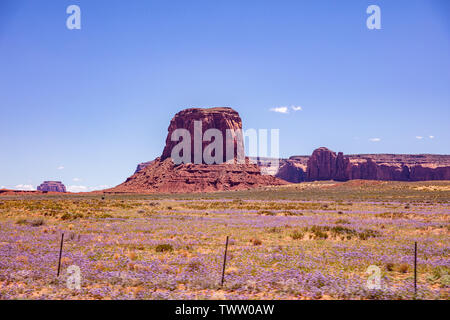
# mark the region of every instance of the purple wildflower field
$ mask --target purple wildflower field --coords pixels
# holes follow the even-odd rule
[[[449,192],[418,188],[421,184],[396,184],[389,190],[384,183],[381,187],[358,187],[358,198],[347,196],[356,190],[318,188],[315,184],[310,188],[302,186],[299,190],[287,187],[270,190],[200,195],[191,197],[107,196],[102,200],[100,196],[20,197],[0,198],[0,299],[413,299],[448,299],[450,282]],[[77,265],[81,272],[81,289],[70,289],[67,285],[67,267]],[[373,264],[381,269],[381,288],[369,289],[367,268]],[[418,244],[417,295],[414,297],[414,241]],[[60,277],[56,277],[61,234],[65,232]],[[229,239],[224,283],[221,287],[222,268],[226,235]],[[394,192],[399,186],[404,192]]]

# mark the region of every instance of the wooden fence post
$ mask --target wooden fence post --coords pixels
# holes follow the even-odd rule
[[[415,242],[414,245],[414,293],[416,299],[417,291],[417,242]]]
[[[62,254],[63,245],[64,237],[64,233],[62,233],[61,241],[60,246],[59,258],[58,263],[57,277],[59,277],[60,273],[61,260]]]
[[[223,286],[224,281],[225,271],[226,263],[227,251],[229,236],[227,236],[226,239],[225,249],[224,253],[223,268],[222,273],[221,286]]]

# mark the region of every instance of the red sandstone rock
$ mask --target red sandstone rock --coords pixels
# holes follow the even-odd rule
[[[398,181],[450,180],[450,155],[424,155],[378,154],[352,155],[344,156],[342,153],[336,154],[330,150],[322,147],[315,150],[312,155],[308,160],[305,181],[326,180],[332,180],[343,181],[356,179]],[[296,177],[288,177],[291,182],[295,181]],[[297,157],[291,157],[292,160]]]
[[[154,162],[156,160],[152,160],[154,161],[150,161],[141,163],[138,164],[136,169],[134,173],[136,174],[137,173],[141,171],[148,166]]]
[[[232,163],[226,163],[226,129],[239,130],[243,127],[238,113],[230,108],[222,108],[200,109],[196,108],[184,110],[176,114],[169,125],[165,148],[161,157],[149,162],[139,164],[134,175],[130,177],[123,183],[112,189],[104,190],[104,192],[137,193],[149,193],[160,192],[169,193],[202,192],[229,190],[241,190],[266,186],[288,184],[286,182],[273,176],[261,174],[260,168],[255,164],[250,163],[249,159],[245,159],[244,164]],[[191,151],[192,158],[190,162],[194,162],[194,121],[202,121],[202,134],[208,129],[213,128],[221,131],[224,138],[224,155],[223,159],[224,163],[216,164],[193,163],[175,164],[171,158],[172,148],[180,142],[171,140],[171,135],[177,128],[186,129],[191,133]],[[238,148],[243,148],[243,142],[233,137],[234,143],[233,153],[229,159],[237,157]],[[209,142],[203,142],[203,149]]]
[[[64,185],[59,181],[44,181],[41,185],[37,187],[38,192],[39,191],[54,192],[66,192],[66,189]]]
[[[288,182],[298,183],[306,180],[306,174],[307,166],[306,164],[296,160],[288,159],[286,160],[280,161],[280,166],[278,171],[275,176]]]
[[[227,129],[233,130],[235,132],[242,129],[242,123],[239,114],[233,109],[226,107],[219,108],[210,108],[206,109],[196,108],[186,109],[179,112],[172,119],[168,128],[168,133],[165,147],[161,156],[161,161],[171,157],[171,153],[174,146],[180,142],[170,140],[175,129],[187,129],[191,134],[191,163],[194,163],[194,140],[195,136],[194,131],[194,121],[201,121],[202,127],[202,131],[200,137],[201,140],[206,129],[217,129],[222,133],[223,139],[223,162],[226,162],[226,133]],[[235,136],[233,136],[234,142],[234,148],[233,153],[230,158],[236,158],[238,148],[243,149],[243,142],[237,140]],[[211,142],[202,142],[202,151],[207,145]]]
[[[203,192],[234,190],[242,190],[264,186],[273,185],[282,185],[288,183],[271,175],[261,175],[259,167],[254,164],[215,164],[211,165],[199,164],[183,164],[175,165],[171,158],[163,160],[157,158],[149,165],[137,173],[127,179],[125,182],[114,188],[106,190],[103,192],[126,193],[153,193],[157,192],[168,193]]]
[[[306,179],[310,181],[315,180],[328,180],[333,179],[337,176],[345,176],[345,172],[337,172],[337,157],[335,153],[324,147],[322,147],[315,150],[312,155],[309,159],[307,163],[307,174]],[[339,163],[343,165],[343,159]],[[346,168],[341,168],[342,170],[346,170]],[[341,154],[340,160],[343,156]]]

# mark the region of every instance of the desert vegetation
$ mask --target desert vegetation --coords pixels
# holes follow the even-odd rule
[[[321,182],[245,191],[170,195],[126,195],[114,194],[3,196],[0,200],[0,299],[382,299],[448,299],[450,285],[449,234],[450,195],[448,182],[422,182],[412,183],[352,181],[347,183]],[[66,285],[66,270],[72,264],[81,269],[81,289],[69,289]],[[372,264],[381,269],[381,289],[369,289],[366,285],[368,277],[366,270]],[[414,242],[418,243],[418,279],[417,296],[413,294]],[[226,235],[229,240],[224,286],[220,285]],[[61,235],[64,231],[65,237],[61,262],[61,275],[56,278]]]

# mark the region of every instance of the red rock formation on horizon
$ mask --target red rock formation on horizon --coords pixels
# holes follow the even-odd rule
[[[297,183],[302,182],[306,180],[306,172],[307,166],[298,161],[294,161],[289,159],[280,162],[280,166],[278,171],[275,176],[279,178],[293,183]]]
[[[171,158],[163,160],[157,158],[146,167],[137,173],[130,177],[123,183],[111,189],[104,190],[104,192],[121,193],[157,193],[155,192],[170,193],[205,192],[235,190],[244,190],[264,186],[288,184],[288,183],[271,175],[262,175],[259,167],[255,164],[245,163],[247,164],[215,164],[211,165],[199,164],[183,164],[175,165]]]
[[[166,144],[161,157],[149,162],[139,164],[134,175],[130,177],[123,183],[113,188],[105,190],[103,192],[138,193],[152,193],[157,192],[172,193],[195,192],[204,192],[230,190],[241,190],[266,186],[287,184],[287,182],[273,176],[261,174],[260,168],[255,164],[250,163],[249,159],[243,159],[245,163],[241,164],[235,163],[206,164],[200,163],[188,163],[174,164],[171,158],[172,148],[180,142],[171,140],[172,133],[177,129],[187,129],[191,135],[191,161],[194,162],[194,121],[202,121],[202,135],[206,130],[211,128],[218,129],[224,137],[223,149],[224,153],[223,161],[226,162],[226,130],[242,130],[242,124],[239,114],[231,108],[214,108],[206,109],[193,108],[179,111],[169,124]],[[240,147],[243,152],[243,141],[233,136],[233,155],[229,159],[235,158]],[[202,150],[209,142],[202,142]]]
[[[391,154],[370,154],[350,155],[344,156],[342,152],[336,153],[324,147],[315,150],[309,158],[305,156],[294,156],[289,159],[280,161],[281,164],[279,173],[276,176],[287,181],[294,182],[304,181],[327,180],[345,181],[355,179],[399,181],[450,180],[450,155],[435,155],[425,154],[413,155]],[[296,167],[298,170],[289,172],[280,170],[285,166]],[[307,158],[307,165],[304,164]]]
[[[62,182],[58,181],[44,181],[42,184],[37,187],[38,192],[39,191],[50,192],[66,192],[66,188]]]
[[[414,181],[427,180],[450,180],[450,156],[440,155],[404,155],[384,154],[350,155],[345,156],[342,152],[336,153],[324,147],[316,149],[311,156],[294,156],[287,159],[281,159],[278,173],[274,176],[260,174],[265,165],[263,159],[252,159],[256,164],[251,164],[247,158],[245,164],[218,164],[190,163],[174,164],[171,158],[172,148],[180,142],[171,140],[172,134],[176,129],[186,129],[191,135],[191,162],[194,162],[194,121],[202,121],[201,138],[206,130],[212,128],[217,129],[226,137],[227,128],[234,131],[242,129],[242,122],[237,112],[230,108],[212,108],[208,109],[192,108],[178,112],[169,124],[165,147],[160,158],[139,164],[136,169],[135,174],[118,186],[104,192],[200,192],[226,190],[238,190],[273,185],[283,185],[286,181],[296,183],[304,181],[327,180],[345,181],[353,179],[384,180]],[[233,136],[234,158],[238,149],[243,148],[243,141]],[[202,150],[211,142],[202,141]],[[226,150],[226,139],[224,138],[222,149]],[[225,151],[223,161],[226,161]]]

